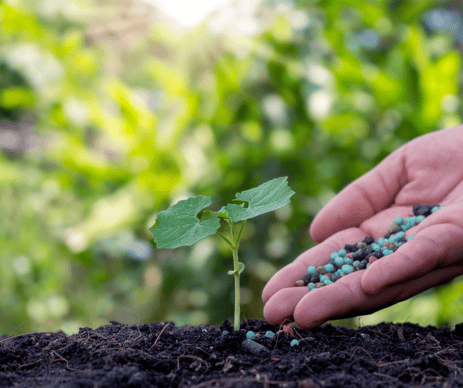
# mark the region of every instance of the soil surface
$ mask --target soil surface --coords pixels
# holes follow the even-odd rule
[[[240,332],[234,332],[228,320],[221,326],[191,326],[177,327],[171,322],[156,323],[130,326],[114,322],[96,329],[82,328],[78,334],[69,336],[62,333],[30,333],[12,337],[0,336],[0,387],[68,387],[72,388],[157,387],[254,387],[258,388],[291,387],[311,388],[320,387],[463,387],[463,324],[458,324],[453,332],[449,328],[421,327],[411,323],[399,324],[384,323],[354,329],[326,324],[308,331],[301,330],[295,326],[273,326],[262,320],[255,319],[243,321]],[[256,333],[256,338],[250,341],[245,335],[250,329]],[[272,339],[264,335],[269,331],[276,333]],[[297,339],[300,343],[291,347],[292,339]]]

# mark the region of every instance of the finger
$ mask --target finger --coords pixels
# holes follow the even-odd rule
[[[420,278],[407,282],[408,283],[393,286],[397,291],[395,297],[385,304],[368,309],[344,311],[337,316],[333,316],[328,319],[343,319],[350,318],[362,315],[368,315],[388,307],[394,304],[408,299],[430,288],[447,284],[459,276],[463,275],[463,266],[460,265],[442,269],[439,269]],[[396,291],[391,288],[381,292],[392,294]]]
[[[263,313],[265,320],[271,324],[278,325],[285,321],[294,322],[293,313],[295,308],[299,302],[310,290],[306,287],[291,287],[289,288],[281,289],[274,295],[272,297],[269,302],[265,304]]]
[[[390,300],[391,294],[368,295],[362,289],[360,284],[361,278],[365,270],[357,271],[345,276],[332,284],[309,292],[302,298],[296,306],[292,314],[295,321],[299,327],[306,329],[318,326],[325,322],[338,316],[341,316],[353,311],[357,312],[363,309],[369,309],[386,304]],[[270,299],[269,304],[274,301]]]
[[[392,153],[374,168],[347,186],[318,213],[311,224],[310,233],[313,239],[317,242],[321,242],[333,234],[340,230],[352,227],[357,227],[364,221],[368,219],[384,209],[392,205],[396,196],[400,190],[407,182],[407,175],[404,169],[404,157],[405,145]]]
[[[263,289],[262,296],[264,304],[276,293],[282,289],[290,287],[295,287],[295,282],[303,277],[307,272],[309,265],[317,267],[327,264],[332,253],[344,248],[345,244],[353,244],[359,242],[366,237],[364,232],[357,228],[349,228],[349,229],[341,231],[331,237],[320,244],[306,251],[300,255],[290,264],[286,266],[274,274]]]
[[[362,278],[361,284],[364,291],[369,294],[376,294],[385,288],[397,283],[403,283],[410,280],[418,278],[439,268],[445,268],[462,261],[463,257],[463,228],[457,225],[451,224],[436,224],[427,227],[418,232],[413,239],[404,244],[393,253],[376,261],[367,268],[365,274]]]
[[[457,225],[463,229],[463,203],[452,203],[448,204],[446,201],[442,201],[443,208],[427,217],[421,222],[417,225],[410,229],[406,232],[406,236],[413,235],[415,236],[423,230],[431,226],[441,224],[452,224]]]
[[[359,271],[348,275],[334,283],[316,290],[308,292],[295,307],[293,317],[298,326],[304,329],[310,329],[320,325],[329,320],[347,318],[370,314],[399,302],[410,298],[430,288],[447,282],[454,278],[463,274],[463,265],[439,269],[420,278],[409,281],[404,284],[394,285],[375,295],[370,295],[363,292],[360,282],[362,275],[366,270]]]

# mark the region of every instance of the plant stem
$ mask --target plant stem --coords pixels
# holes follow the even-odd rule
[[[234,246],[231,241],[227,238],[221,233],[218,231],[216,231],[216,234],[220,237],[225,240],[225,242],[229,245],[232,250],[234,249]]]
[[[236,246],[235,243],[236,243],[234,229],[234,225],[230,218],[227,218],[227,221],[230,227],[232,239],[234,245]]]
[[[240,326],[240,274],[239,269],[238,248],[240,235],[237,240],[236,238],[235,240],[234,224],[230,218],[228,218],[227,221],[230,227],[233,245],[232,248],[233,259],[234,269],[234,273],[233,275],[235,279],[235,297],[234,320],[234,330],[239,332]]]
[[[236,245],[237,250],[238,248],[241,237],[242,232],[245,224],[246,222],[246,220],[245,220],[243,221],[242,221],[239,233],[237,238]]]
[[[231,233],[232,241],[231,241],[221,233],[218,231],[215,233],[224,240],[230,247],[232,251],[233,256],[233,260],[235,287],[235,297],[234,320],[234,330],[239,332],[240,326],[240,278],[239,265],[238,248],[241,235],[244,225],[246,221],[243,221],[239,232],[237,238],[235,239],[234,225],[232,221],[228,217],[227,221],[230,227]]]
[[[234,268],[235,272],[234,274],[235,280],[235,299],[234,320],[234,329],[235,331],[239,331],[240,327],[240,279],[238,255],[238,250],[239,249],[236,248],[232,249],[233,255]]]

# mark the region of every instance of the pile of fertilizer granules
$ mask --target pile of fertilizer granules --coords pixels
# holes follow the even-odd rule
[[[444,205],[414,205],[413,210],[414,216],[409,217],[405,220],[401,217],[396,217],[393,223],[389,226],[388,233],[383,237],[375,241],[373,237],[367,236],[360,242],[356,244],[346,244],[345,247],[337,252],[333,252],[328,263],[317,268],[309,265],[307,274],[304,275],[302,279],[296,282],[296,286],[307,286],[311,290],[331,284],[346,275],[355,271],[367,268],[375,261],[396,251],[400,246],[413,238],[412,236],[405,238],[405,232],[412,227],[418,224],[431,214],[440,209]]]

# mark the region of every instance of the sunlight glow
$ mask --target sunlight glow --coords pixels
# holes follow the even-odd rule
[[[228,0],[199,0],[195,1],[187,0],[142,0],[145,2],[157,6],[161,11],[180,22],[182,24],[187,27],[192,27],[198,24],[208,16],[208,15],[219,7],[230,1]]]

